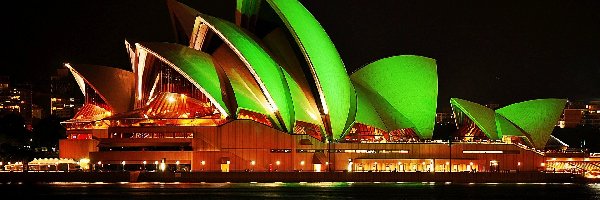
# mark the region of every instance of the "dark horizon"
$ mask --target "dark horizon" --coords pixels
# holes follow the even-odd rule
[[[600,98],[600,11],[600,2],[594,1],[519,2],[515,1],[489,2],[455,2],[389,1],[373,3],[364,0],[332,1],[304,0],[303,4],[319,21],[334,42],[346,66],[347,72],[351,73],[370,62],[389,56],[404,54],[429,57],[437,60],[439,81],[438,112],[448,112],[450,108],[449,97],[457,97],[483,104],[492,103],[503,105],[536,98],[567,98],[573,100]],[[129,61],[123,44],[123,40],[174,42],[174,36],[165,1],[130,1],[62,1],[37,3],[34,7],[25,2],[17,2],[16,12],[2,14],[9,34],[9,52],[1,75],[9,75],[14,82],[31,82],[36,90],[44,90],[48,79],[63,62],[94,64],[130,69]],[[236,1],[180,0],[185,4],[207,14],[232,20]]]

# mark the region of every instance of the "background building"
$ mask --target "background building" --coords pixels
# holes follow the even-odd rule
[[[589,101],[569,101],[564,111],[563,115],[559,124],[561,128],[574,128],[580,126],[585,126],[600,127],[600,100],[591,100]]]
[[[27,125],[31,125],[32,121],[32,114],[33,109],[32,104],[32,94],[31,85],[27,84],[23,84],[15,87],[16,86],[11,85],[9,77],[2,77],[0,80],[0,111],[5,112],[12,112],[17,113],[22,115],[26,121]]]
[[[68,68],[60,68],[56,70],[56,74],[50,77],[50,114],[62,119],[69,119],[73,117],[83,104],[80,92],[74,79],[70,76]]]
[[[444,125],[453,124],[455,123],[454,114],[452,113],[436,113],[436,124]]]

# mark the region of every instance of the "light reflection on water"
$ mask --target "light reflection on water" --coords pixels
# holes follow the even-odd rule
[[[0,193],[18,195],[22,197],[49,197],[83,199],[109,199],[114,200],[125,199],[129,200],[136,199],[148,200],[153,199],[197,199],[202,198],[231,199],[247,198],[254,199],[295,199],[300,198],[309,199],[329,199],[346,198],[369,199],[520,199],[600,199],[600,184],[562,184],[540,183],[536,184],[524,183],[505,184],[501,183],[437,183],[429,182],[371,183],[349,182],[295,183],[160,183],[154,182],[132,183],[66,183],[33,184],[19,184],[13,183],[0,185]]]

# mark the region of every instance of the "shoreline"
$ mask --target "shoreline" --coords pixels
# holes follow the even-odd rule
[[[589,179],[577,174],[563,173],[553,173],[531,172],[506,173],[479,172],[475,173],[457,172],[405,172],[401,173],[387,172],[225,172],[148,172],[133,171],[129,172],[6,172],[0,173],[0,183],[18,182],[29,183],[72,182],[104,182],[109,183],[124,182],[135,183],[139,182],[188,183],[263,183],[285,182],[287,183],[318,182],[430,182],[445,183],[449,182],[456,183],[595,183],[600,181],[595,179]]]

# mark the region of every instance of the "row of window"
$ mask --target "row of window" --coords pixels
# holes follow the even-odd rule
[[[360,150],[342,149],[332,149],[327,152],[333,153],[400,153],[404,154],[409,153],[409,150],[371,150],[373,149],[368,150],[364,149]],[[299,153],[324,153],[328,151],[327,150],[323,149],[297,149],[296,152]],[[293,151],[290,149],[271,149],[271,153],[290,153]]]

